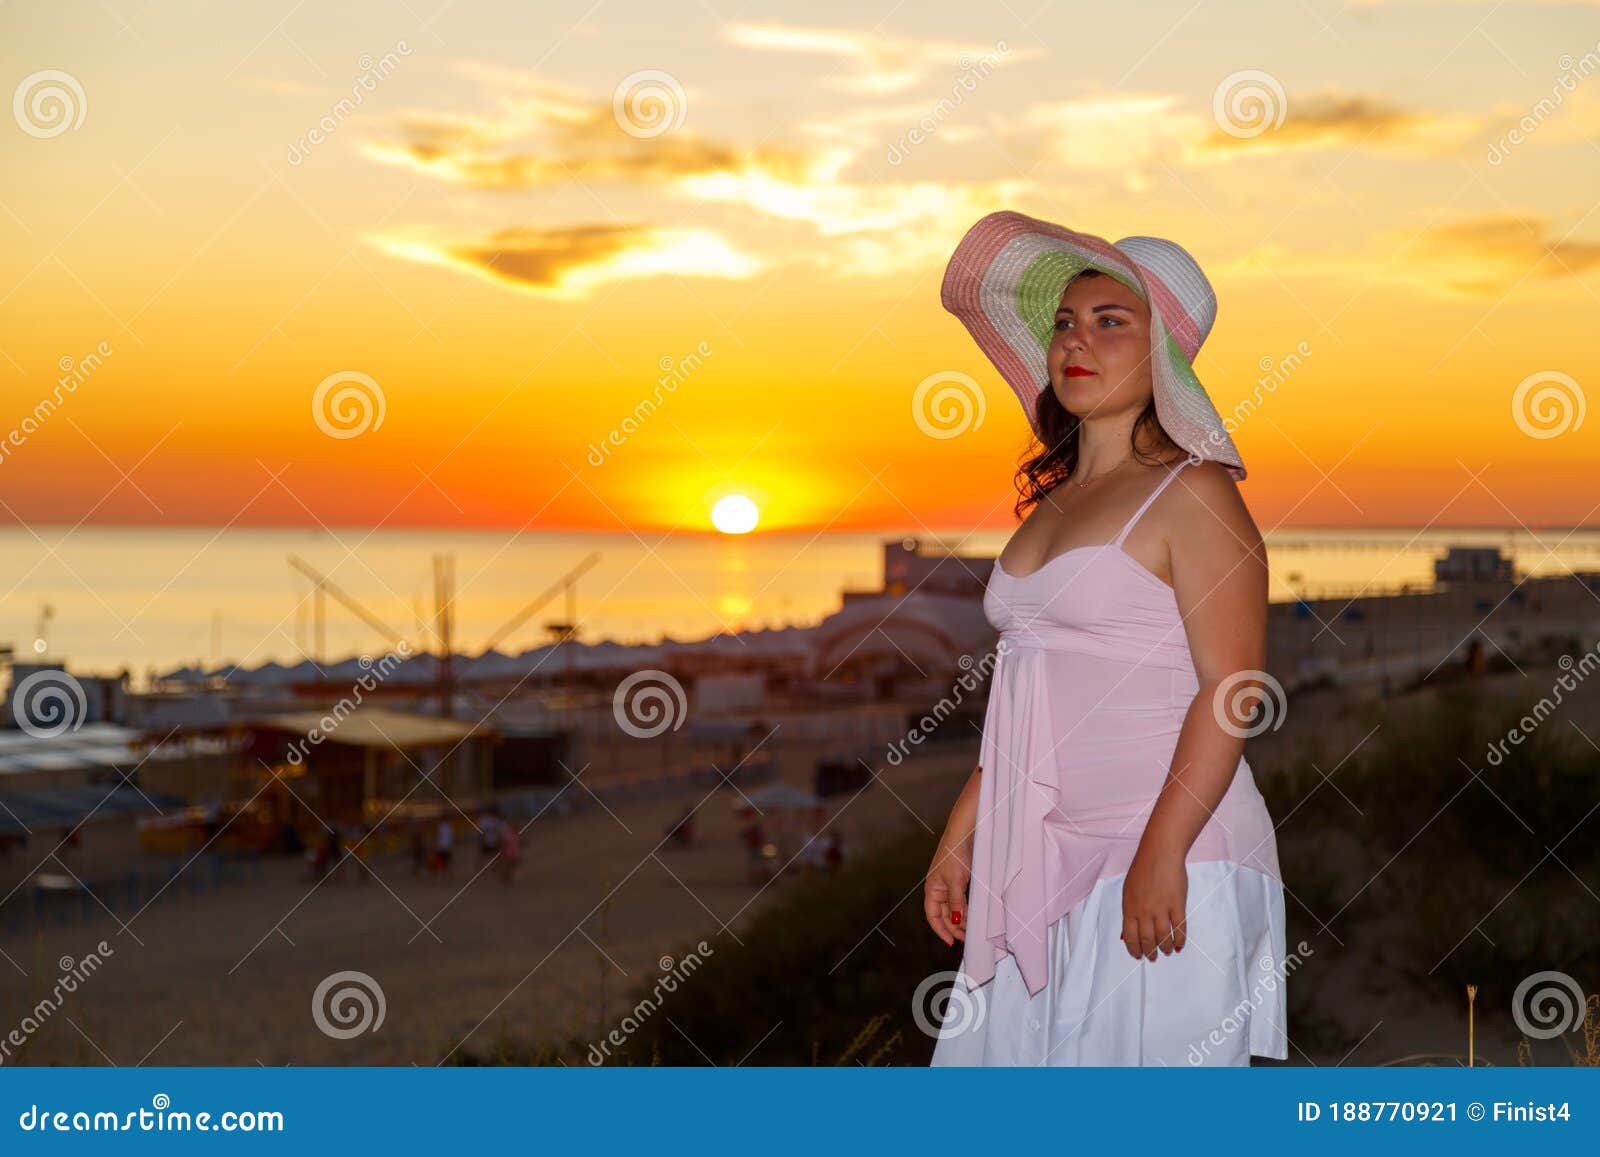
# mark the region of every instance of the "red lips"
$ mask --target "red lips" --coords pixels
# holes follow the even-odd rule
[[[1094,372],[1084,367],[1075,365],[1068,365],[1065,371],[1067,377],[1094,376]]]

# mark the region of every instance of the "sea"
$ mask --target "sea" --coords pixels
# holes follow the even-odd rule
[[[318,653],[317,586],[321,580],[321,656],[332,661],[389,649],[396,635],[423,649],[438,649],[437,575],[453,590],[452,642],[457,653],[478,654],[491,644],[506,654],[546,644],[569,623],[581,642],[649,643],[700,639],[723,632],[815,625],[840,607],[842,590],[880,590],[885,544],[915,541],[925,550],[991,558],[1003,548],[1010,531],[783,533],[732,535],[325,529],[137,529],[16,526],[0,531],[0,646],[12,646],[16,661],[64,662],[77,674],[129,673],[137,687],[154,671],[299,662]],[[1500,547],[1513,557],[1520,576],[1600,570],[1600,530],[1317,528],[1267,533],[1272,601],[1431,589],[1434,563],[1452,545]]]

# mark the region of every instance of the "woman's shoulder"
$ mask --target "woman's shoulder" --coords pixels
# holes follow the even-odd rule
[[[1186,483],[1185,489],[1201,500],[1243,503],[1237,484],[1225,463],[1208,459],[1195,459],[1186,455],[1177,460],[1176,466],[1181,467],[1181,480]]]
[[[1173,540],[1222,538],[1237,541],[1243,546],[1260,542],[1260,536],[1235,480],[1224,463],[1213,460],[1199,460],[1185,465],[1175,480],[1176,485],[1168,486],[1165,528]]]

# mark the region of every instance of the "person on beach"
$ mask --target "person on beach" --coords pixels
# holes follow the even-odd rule
[[[500,816],[498,806],[492,804],[480,813],[479,833],[481,854],[484,861],[490,860],[499,852],[503,833],[503,823]]]
[[[435,870],[446,879],[451,878],[451,866],[454,838],[454,828],[448,816],[441,816],[436,825],[433,850]]]
[[[499,818],[502,829],[499,857],[496,863],[496,871],[503,883],[510,884],[515,874],[520,854],[520,833],[515,823]]]
[[[1193,257],[1171,241],[1135,235],[1115,243],[1006,210],[984,217],[963,237],[947,267],[941,295],[1022,402],[1037,441],[1018,472],[1021,524],[992,566],[982,608],[998,635],[977,767],[954,805],[924,882],[925,919],[946,946],[962,942],[961,965],[932,1056],[933,1065],[1250,1065],[1252,1055],[1285,1059],[1284,898],[1272,821],[1245,759],[1239,709],[1265,686],[1266,561],[1261,538],[1237,489],[1246,469],[1191,365],[1216,316],[1216,295]]]

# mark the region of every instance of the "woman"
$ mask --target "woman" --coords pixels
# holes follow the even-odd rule
[[[984,599],[985,614],[1000,633],[978,765],[953,809],[925,883],[925,916],[945,944],[963,941],[963,958],[932,1059],[935,1065],[1248,1065],[1253,1054],[1285,1060],[1284,901],[1272,823],[1242,751],[1245,734],[1234,707],[1264,682],[1267,575],[1261,538],[1236,488],[1246,470],[1191,364],[1215,317],[1215,294],[1191,255],[1170,241],[1136,236],[1117,243],[1005,211],[983,218],[959,243],[941,295],[1022,400],[1039,444],[1021,469],[1018,513],[1032,509],[994,564]]]
[[[505,883],[511,883],[515,874],[520,854],[520,831],[514,823],[501,819],[502,834],[499,854],[500,858],[497,867],[501,880]]]

